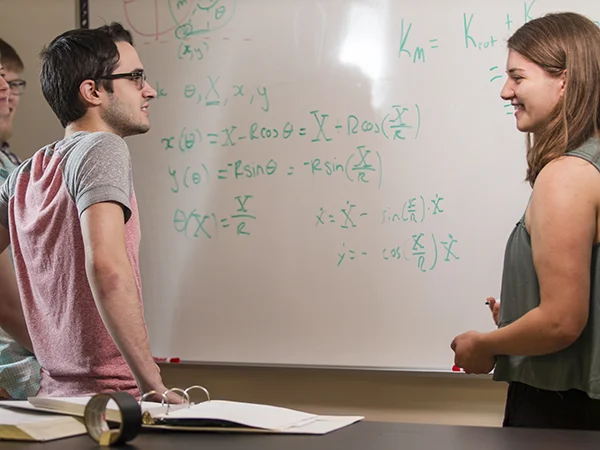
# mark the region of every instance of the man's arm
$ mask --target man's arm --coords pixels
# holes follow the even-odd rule
[[[33,348],[24,317],[19,293],[12,263],[7,248],[10,241],[8,230],[0,224],[0,326],[22,346],[33,353]]]
[[[121,205],[103,201],[86,208],[81,217],[81,226],[85,249],[86,272],[98,310],[108,331],[132,371],[142,393],[154,390],[163,393],[165,389],[158,368],[152,358],[135,278],[127,253],[126,246],[124,215]]]

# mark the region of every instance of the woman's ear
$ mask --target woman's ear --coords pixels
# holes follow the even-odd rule
[[[564,92],[566,86],[567,76],[567,70],[564,70],[560,76],[560,81],[561,79],[560,85],[561,89],[561,93],[565,93]]]

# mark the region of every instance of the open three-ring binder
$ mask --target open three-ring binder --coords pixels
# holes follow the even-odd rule
[[[363,416],[341,416],[319,415],[282,407],[262,404],[211,399],[208,389],[201,386],[192,386],[185,389],[173,388],[161,393],[153,391],[143,394],[139,401],[142,412],[142,426],[149,429],[192,431],[247,432],[285,434],[312,434],[321,435],[340,429],[363,419]],[[0,403],[8,406],[67,414],[83,417],[86,405],[91,397],[33,397],[25,401],[9,401]],[[107,421],[120,422],[120,412],[112,400],[107,405],[105,416]],[[203,392],[205,399],[197,403],[190,402],[190,393],[196,390]],[[182,404],[170,404],[167,398],[169,392],[178,393],[182,398]],[[144,400],[152,395],[162,396],[162,402],[149,402]]]

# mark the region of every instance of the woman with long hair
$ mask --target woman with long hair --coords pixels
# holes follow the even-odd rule
[[[532,193],[524,214],[513,229],[506,246],[500,304],[493,298],[487,299],[499,329],[487,333],[469,331],[456,337],[450,346],[455,351],[455,363],[467,373],[487,373],[494,369],[494,379],[509,383],[504,422],[505,426],[600,429],[600,256],[598,252],[600,234],[600,28],[583,16],[573,13],[550,14],[526,23],[508,39],[507,80],[500,95],[515,107],[516,128],[527,135],[527,179],[532,187]]]

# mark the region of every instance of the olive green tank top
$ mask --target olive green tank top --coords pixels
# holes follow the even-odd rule
[[[570,346],[555,353],[538,356],[516,356],[498,355],[493,377],[497,381],[515,381],[546,390],[559,391],[577,389],[586,392],[592,398],[600,399],[600,273],[598,248],[600,244],[595,244],[592,249],[591,270],[590,306],[588,321],[580,337]],[[511,232],[506,246],[502,279],[499,327],[505,326],[515,321],[540,304],[540,292],[538,280],[534,267],[530,236],[525,227],[525,214]],[[567,153],[568,156],[579,157],[588,161],[600,171],[600,139],[592,138],[579,148]]]

